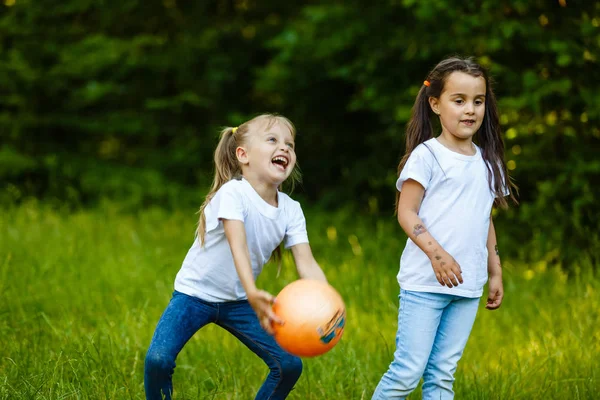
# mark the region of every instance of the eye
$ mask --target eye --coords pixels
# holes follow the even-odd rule
[[[484,101],[482,100],[476,100],[475,103],[476,105],[480,105],[484,104]]]
[[[457,104],[463,104],[464,101],[461,99],[456,99],[455,102]]]
[[[270,142],[274,142],[272,143],[276,142],[276,138],[271,136],[272,137],[268,137],[267,141]]]
[[[294,149],[295,146],[294,143],[290,142],[285,143],[288,144],[286,145],[292,149]]]

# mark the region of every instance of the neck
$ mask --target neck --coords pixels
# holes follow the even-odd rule
[[[475,155],[475,149],[472,141],[472,137],[462,139],[448,133],[443,132],[436,138],[440,143],[451,150],[465,155]]]
[[[278,201],[277,190],[278,186],[271,184],[264,183],[249,174],[243,174],[244,179],[246,179],[263,200],[269,204],[276,207],[278,206]]]

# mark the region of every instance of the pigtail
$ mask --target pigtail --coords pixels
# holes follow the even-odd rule
[[[515,194],[517,187],[512,181],[505,162],[505,149],[500,125],[496,99],[492,89],[490,79],[486,77],[487,92],[486,101],[486,106],[484,120],[478,134],[478,139],[482,152],[482,157],[487,161],[486,164],[488,171],[488,181],[490,185],[490,189],[495,195],[494,205],[503,208],[508,208],[508,202],[506,198],[506,193],[508,190],[508,197],[516,204],[518,204]]]
[[[509,205],[505,195],[508,191],[508,196],[514,203],[518,203],[515,195],[517,188],[510,178],[504,158],[505,154],[499,119],[496,99],[492,89],[491,81],[486,70],[471,58],[450,57],[437,64],[429,74],[418,94],[406,132],[406,152],[398,166],[398,176],[399,176],[413,150],[420,144],[433,137],[433,128],[431,122],[431,111],[429,103],[429,97],[437,98],[441,96],[445,81],[448,75],[456,71],[463,72],[475,77],[483,77],[486,82],[486,95],[484,119],[480,128],[474,138],[482,150],[482,156],[486,163],[488,170],[488,180],[491,190],[495,195],[495,205],[505,208]],[[397,191],[395,208],[397,213],[398,201],[401,193]]]
[[[262,129],[267,130],[276,123],[282,124],[288,128],[295,139],[296,133],[295,128],[291,121],[282,116],[274,114],[261,114],[235,128],[229,127],[222,130],[220,136],[219,142],[214,154],[215,174],[213,181],[212,186],[198,212],[199,214],[197,233],[201,245],[204,245],[204,241],[206,232],[206,219],[204,211],[218,190],[226,183],[231,180],[242,176],[242,171],[236,155],[236,150],[238,146],[242,146],[246,143],[249,132],[253,129]],[[288,179],[289,185],[293,188],[295,183],[301,182],[301,174],[297,162],[296,166]],[[276,259],[281,260],[281,249],[276,249]]]
[[[399,177],[405,165],[413,150],[420,144],[433,137],[433,128],[430,117],[431,109],[429,103],[429,98],[436,89],[435,85],[436,81],[427,81],[431,86],[423,85],[419,91],[411,112],[411,117],[407,125],[406,134],[405,153],[398,165],[397,173]],[[400,192],[396,190],[395,215],[398,211],[398,203],[400,196]]]
[[[203,245],[205,236],[206,226],[206,218],[204,212],[206,207],[219,189],[227,182],[241,174],[241,170],[235,153],[238,145],[238,139],[243,133],[240,128],[233,128],[229,127],[222,130],[220,135],[220,139],[214,154],[215,174],[213,181],[212,186],[198,212],[200,216],[199,217],[197,232],[201,245]]]

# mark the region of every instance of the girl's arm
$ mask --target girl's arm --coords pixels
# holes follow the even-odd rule
[[[488,294],[488,298],[486,308],[492,310],[499,308],[502,302],[504,293],[503,291],[502,270],[498,249],[495,230],[492,217],[490,215],[490,222],[487,242],[488,258],[488,273],[489,277]]]
[[[306,279],[314,279],[323,281],[327,281],[324,273],[314,258],[309,243],[301,243],[291,247],[292,253],[293,254],[297,270],[300,277]]]
[[[429,257],[438,282],[442,285],[451,288],[463,282],[460,267],[451,255],[447,253],[437,241],[433,238],[424,225],[418,214],[424,195],[424,189],[422,185],[413,179],[408,179],[403,183],[398,204],[398,220],[400,225],[412,241]]]
[[[247,244],[244,223],[238,220],[227,220],[223,219],[223,224],[226,237],[229,243],[237,273],[248,298],[248,301],[256,313],[260,323],[264,330],[273,335],[273,330],[270,322],[282,323],[281,319],[276,316],[272,309],[272,305],[274,298],[272,295],[265,291],[257,289],[252,271],[250,256]]]

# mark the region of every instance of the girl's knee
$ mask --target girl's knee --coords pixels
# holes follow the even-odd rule
[[[175,366],[175,363],[173,358],[165,354],[161,354],[160,352],[149,351],[146,355],[145,360],[145,370],[152,374],[172,374]]]
[[[449,370],[446,370],[438,368],[430,368],[429,366],[423,374],[424,386],[430,386],[443,388],[449,390],[451,390],[453,386],[454,380],[453,372]]]
[[[373,395],[372,400],[378,399],[401,398],[405,398],[416,389],[420,380],[421,376],[413,373],[407,373],[407,371],[390,368],[382,377]]]
[[[300,376],[302,372],[303,368],[302,360],[298,357],[290,355],[289,356],[283,357],[280,361],[281,374],[284,379],[293,379],[297,380]]]
[[[417,387],[425,369],[425,363],[410,362],[407,360],[394,360],[391,364],[387,374],[390,381],[392,381],[398,388],[400,390],[409,392],[413,390]]]

